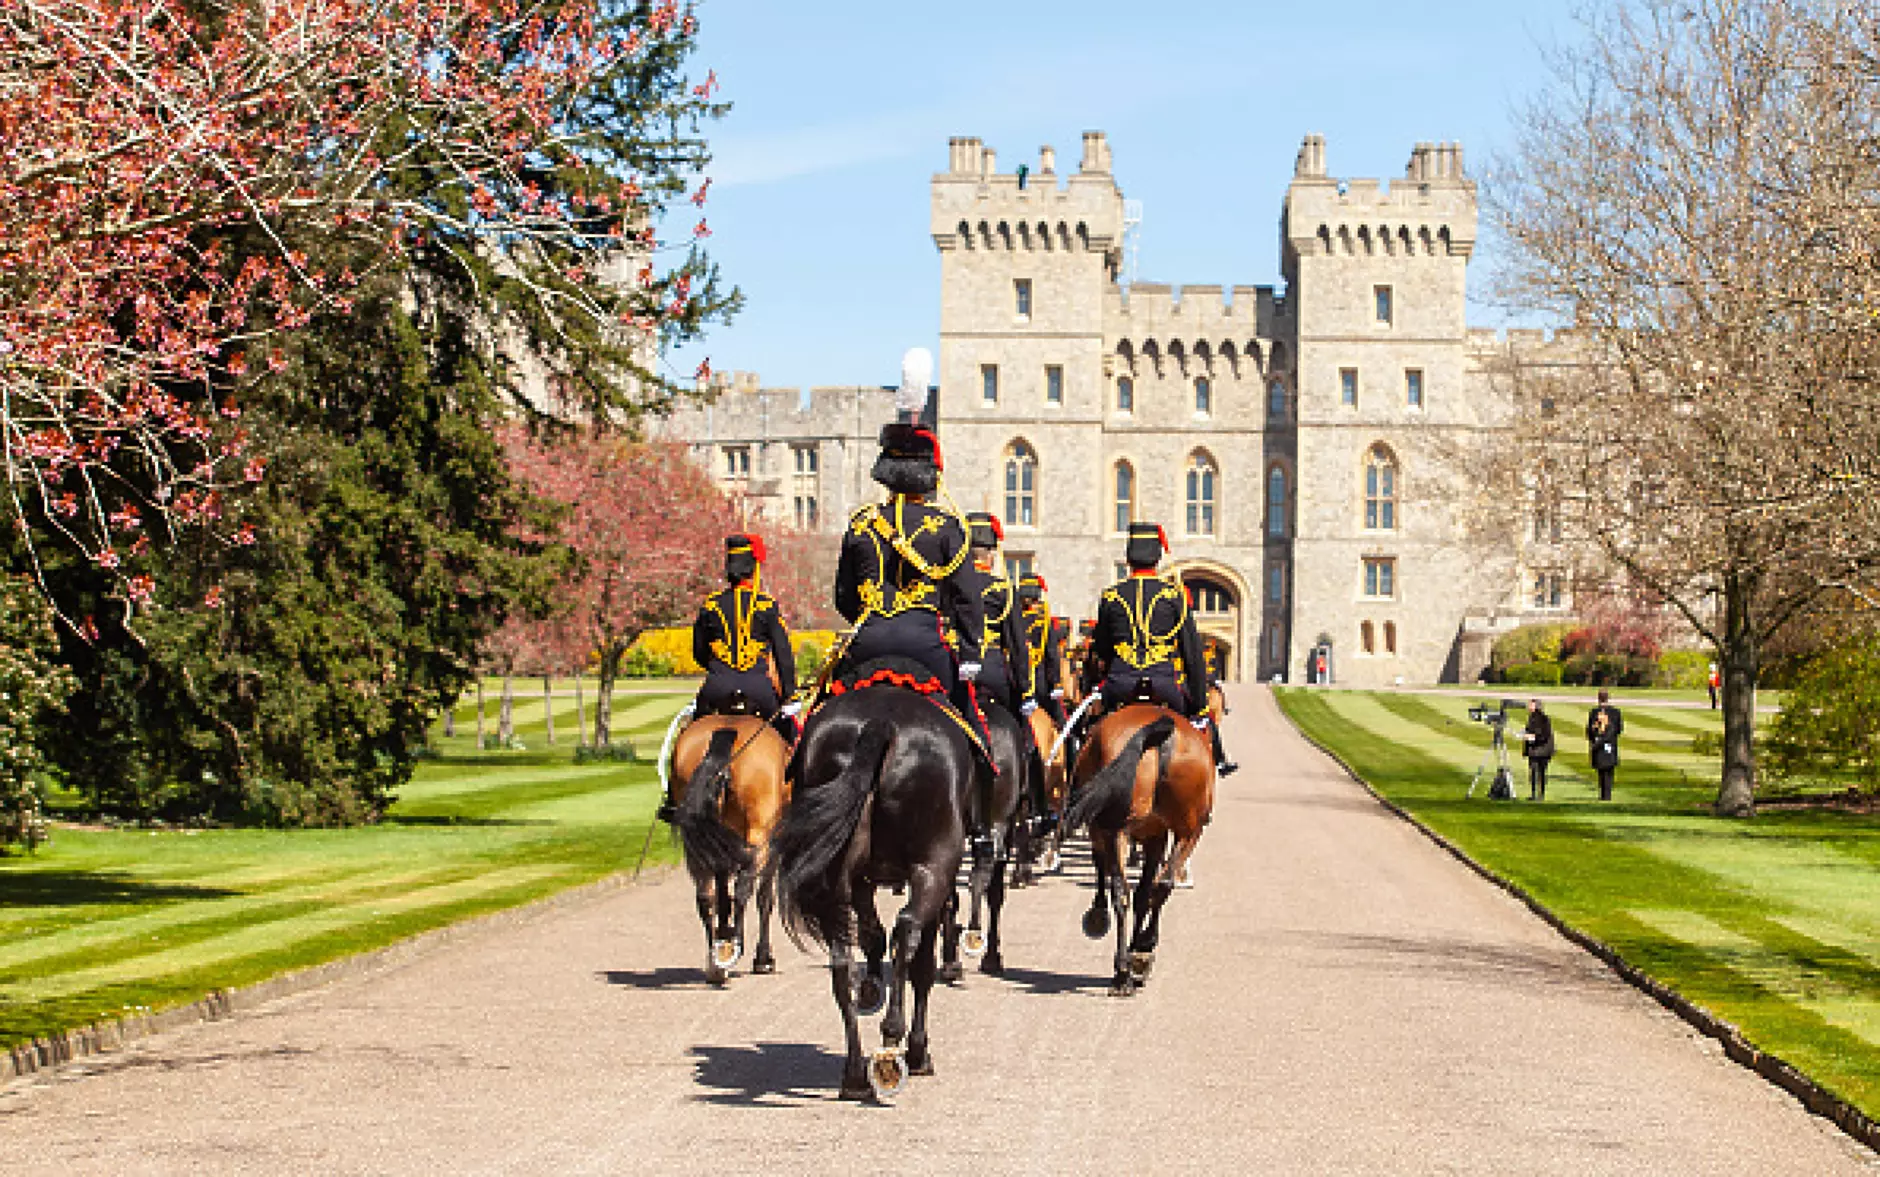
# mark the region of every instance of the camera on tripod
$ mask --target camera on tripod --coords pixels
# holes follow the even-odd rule
[[[1491,748],[1471,780],[1468,793],[1471,797],[1482,776],[1487,773],[1492,762],[1495,768],[1488,796],[1492,800],[1513,800],[1513,772],[1510,767],[1506,738],[1506,730],[1511,712],[1523,712],[1526,706],[1521,700],[1504,698],[1496,702],[1470,706],[1468,713],[1471,720],[1488,726],[1492,731]]]

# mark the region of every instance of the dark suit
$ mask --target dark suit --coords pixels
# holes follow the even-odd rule
[[[1618,741],[1624,726],[1620,710],[1608,703],[1594,709],[1589,715],[1586,731],[1592,768],[1597,772],[1602,800],[1611,800],[1615,771],[1619,762]]]
[[[693,627],[693,657],[705,670],[707,676],[697,696],[696,706],[699,714],[715,714],[730,703],[735,693],[743,693],[755,713],[769,719],[796,689],[795,667],[789,639],[774,599],[746,584],[728,588],[705,599]],[[778,683],[773,686],[768,671],[774,666]]]
[[[1530,795],[1532,800],[1544,800],[1548,765],[1555,752],[1555,741],[1550,717],[1540,711],[1530,712],[1525,731],[1529,738],[1525,741],[1524,753],[1528,760],[1530,775]]]
[[[1153,574],[1133,575],[1103,591],[1084,679],[1102,690],[1105,708],[1113,708],[1131,697],[1139,680],[1147,679],[1158,702],[1188,717],[1199,716],[1207,706],[1207,682],[1202,645],[1183,589]]]

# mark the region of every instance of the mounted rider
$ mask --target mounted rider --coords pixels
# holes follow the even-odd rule
[[[835,605],[842,616],[856,627],[843,655],[843,666],[853,669],[880,658],[907,658],[926,670],[977,728],[977,713],[962,685],[976,680],[982,666],[975,657],[957,662],[942,636],[943,616],[965,652],[978,652],[984,645],[984,605],[971,577],[966,527],[958,514],[927,499],[936,492],[943,464],[937,438],[924,426],[898,422],[882,426],[881,451],[870,475],[891,493],[886,502],[863,507],[852,516],[844,533],[835,586]]]
[[[1042,576],[1029,574],[1021,578],[1019,592],[1024,611],[1026,638],[1029,651],[1033,682],[1032,698],[1044,709],[1058,727],[1062,728],[1066,720],[1062,701],[1065,695],[1060,670],[1068,624],[1054,617],[1044,595],[1048,589]]]
[[[790,640],[775,599],[761,590],[761,566],[767,554],[761,537],[739,533],[726,537],[725,576],[729,586],[704,598],[692,628],[694,658],[707,675],[693,703],[694,716],[739,713],[755,714],[776,726],[787,742],[795,738],[794,722],[783,705],[796,691],[796,671]],[[671,821],[675,800],[668,795],[659,809],[659,820]]]
[[[986,512],[970,512],[967,517],[972,566],[969,578],[979,593],[985,620],[982,644],[977,651],[960,648],[961,660],[978,661],[982,666],[974,685],[978,699],[994,701],[1015,717],[1022,718],[1038,705],[1034,699],[1033,670],[1035,663],[1029,651],[1017,586],[999,572],[997,565],[998,548],[1004,537],[998,517]]]
[[[1104,709],[1107,713],[1131,702],[1145,684],[1153,701],[1188,718],[1197,728],[1213,728],[1207,719],[1208,681],[1202,645],[1184,588],[1158,575],[1157,568],[1167,549],[1166,534],[1158,524],[1136,523],[1130,526],[1125,556],[1131,574],[1105,590],[1100,598],[1096,625],[1084,671],[1084,682],[1101,690]],[[1223,751],[1216,732],[1213,751],[1217,766],[1228,772]]]

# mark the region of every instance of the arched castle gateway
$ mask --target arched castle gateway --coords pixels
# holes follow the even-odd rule
[[[1170,568],[1192,587],[1201,631],[1219,645],[1229,677],[1305,680],[1313,651],[1328,644],[1335,681],[1363,686],[1474,677],[1494,636],[1534,614],[1556,616],[1569,606],[1550,536],[1515,517],[1484,530],[1476,493],[1454,460],[1507,429],[1509,395],[1487,366],[1511,344],[1465,325],[1466,270],[1476,235],[1476,196],[1457,145],[1418,145],[1401,181],[1329,178],[1320,136],[1304,140],[1281,213],[1283,288],[1121,284],[1125,209],[1105,135],[1086,133],[1077,170],[1061,176],[1049,147],[1026,172],[999,173],[993,152],[975,138],[951,140],[948,170],[932,179],[930,232],[942,258],[938,421],[955,498],[1005,518],[1009,562],[1045,573],[1059,612],[1086,616],[1102,588],[1119,575],[1124,534],[1131,520],[1161,521],[1171,538]],[[717,405],[670,422],[730,488],[751,492],[763,515],[800,524],[818,493],[803,464],[841,475],[807,520],[837,530],[859,495],[876,427],[891,414],[886,394],[853,389],[774,393],[732,380]]]

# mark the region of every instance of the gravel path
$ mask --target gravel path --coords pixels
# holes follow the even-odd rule
[[[1264,689],[1241,689],[1228,731],[1245,769],[1227,782],[1196,863],[1200,888],[1173,897],[1153,984],[1132,1001],[1106,997],[1108,947],[1083,940],[1076,920],[1088,897],[1086,868],[1011,897],[1006,978],[975,975],[934,997],[935,1078],[918,1081],[893,1109],[837,1103],[840,1028],[819,958],[782,948],[780,975],[737,978],[722,992],[704,987],[689,885],[676,876],[452,943],[407,965],[283,1001],[261,1012],[172,1034],[112,1059],[0,1092],[0,1156],[54,1173],[1065,1173],[1134,1171],[1260,1173],[1644,1173],[1875,1174],[1875,1158],[1720,1053],[1378,806],[1288,728]]]

